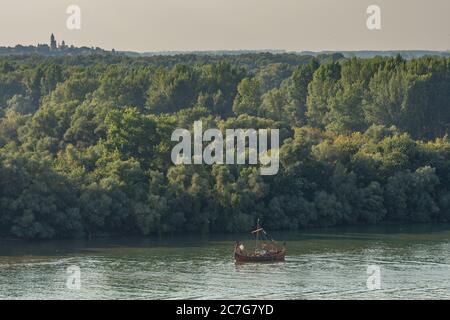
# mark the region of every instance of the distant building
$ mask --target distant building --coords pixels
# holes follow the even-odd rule
[[[57,48],[57,43],[55,39],[53,32],[51,35],[50,42],[50,49],[52,50],[56,50]]]

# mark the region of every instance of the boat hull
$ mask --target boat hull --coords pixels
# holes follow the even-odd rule
[[[285,250],[281,250],[281,251],[274,253],[270,253],[262,255],[246,255],[235,251],[234,255],[236,263],[237,262],[275,262],[284,261],[285,259]]]

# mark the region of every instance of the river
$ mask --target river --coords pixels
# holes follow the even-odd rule
[[[174,237],[165,239],[145,238],[114,238],[79,241],[41,241],[35,242],[0,240],[0,299],[450,299],[450,225],[426,225],[398,226],[320,229],[305,230],[300,232],[277,232],[272,235],[282,241],[286,241],[288,251],[285,262],[260,264],[253,263],[238,265],[233,262],[232,253],[235,240],[248,240],[248,247],[252,244],[250,235],[218,235],[206,237]],[[79,275],[79,281],[66,283],[70,277]],[[76,270],[73,275],[68,270]]]

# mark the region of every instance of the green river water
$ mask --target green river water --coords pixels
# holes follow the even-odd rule
[[[8,240],[0,240],[0,299],[450,299],[450,225],[416,225],[403,226],[321,229],[315,229],[298,232],[278,232],[272,234],[276,239],[287,242],[288,251],[285,262],[260,264],[253,263],[236,265],[231,257],[235,240],[248,240],[248,246],[252,244],[250,234],[218,235],[206,237],[180,237],[161,239],[110,238],[85,241],[51,241],[27,242]],[[368,266],[379,266],[381,288],[373,290],[367,286]],[[67,271],[72,265],[80,271],[80,287],[67,286],[67,280],[71,275]]]

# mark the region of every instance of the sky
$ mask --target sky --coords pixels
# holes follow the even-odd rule
[[[277,49],[290,51],[393,50],[403,49],[450,50],[450,0],[0,0],[0,46],[13,46],[19,43],[25,45],[49,42],[50,33],[54,33],[58,41],[65,40],[66,44],[97,46],[106,49],[127,50],[143,52],[148,51],[256,50]],[[378,5],[381,10],[381,30],[369,30],[365,24],[369,15],[365,12],[370,5]],[[70,16],[65,12],[70,5],[77,5],[81,10],[81,29],[69,30],[65,22]]]

